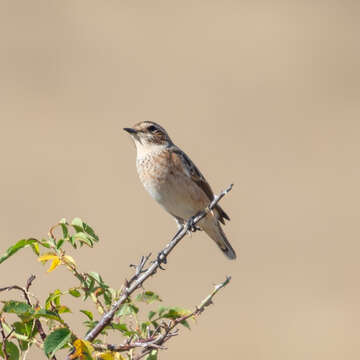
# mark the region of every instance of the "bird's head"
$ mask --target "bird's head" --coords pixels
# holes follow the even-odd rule
[[[169,136],[163,127],[153,122],[149,121],[144,121],[136,124],[131,128],[124,128],[124,130],[130,134],[134,141],[138,151],[150,151],[166,147],[172,144],[172,142]]]

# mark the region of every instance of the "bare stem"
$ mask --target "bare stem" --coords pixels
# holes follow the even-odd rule
[[[94,349],[101,352],[107,351],[118,352],[122,352],[137,348],[143,349],[133,360],[139,360],[148,354],[153,350],[165,349],[166,348],[162,345],[171,338],[178,335],[178,330],[174,329],[181,323],[190,318],[200,315],[212,302],[213,297],[231,281],[231,277],[227,276],[223,282],[215,286],[214,290],[196,307],[194,311],[189,314],[171,321],[169,324],[164,324],[157,329],[152,336],[145,339],[140,339],[136,341],[128,341],[121,345],[101,344],[93,344]]]
[[[7,340],[11,334],[6,335],[2,324],[3,321],[0,317],[0,332],[3,340],[2,345],[2,351],[4,355],[5,359],[5,360],[9,360],[10,358],[6,350],[6,344]]]
[[[3,291],[18,290],[22,292],[25,299],[28,305],[32,306],[32,305],[29,294],[29,289],[32,283],[35,279],[35,275],[31,275],[27,281],[25,287],[21,287],[17,285],[10,286],[2,288],[0,288],[0,292]],[[39,319],[35,319],[35,325],[39,333],[42,340],[44,342],[46,338],[46,334]],[[55,355],[54,357],[53,355],[52,360],[56,360],[56,359]]]
[[[233,185],[231,184],[228,188],[221,192],[218,196],[214,196],[213,200],[209,206],[192,218],[188,220],[184,226],[177,232],[173,238],[165,247],[161,252],[158,258],[150,265],[148,269],[144,270],[147,258],[142,257],[141,261],[136,269],[136,273],[126,285],[123,289],[122,294],[118,300],[112,305],[109,311],[105,313],[95,327],[85,336],[85,340],[92,342],[112,320],[116,312],[125,302],[134,291],[140,287],[150,277],[155,274],[157,270],[161,267],[161,263],[172,251],[175,247],[196,224],[206,216],[227,193],[232,189]]]

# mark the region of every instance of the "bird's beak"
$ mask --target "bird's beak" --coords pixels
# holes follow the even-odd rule
[[[136,134],[137,132],[138,131],[132,128],[125,128],[122,130],[124,130],[130,134]]]

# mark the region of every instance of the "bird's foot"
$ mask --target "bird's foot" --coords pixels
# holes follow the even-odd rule
[[[157,261],[158,265],[161,270],[165,270],[165,268],[163,268],[161,264],[167,264],[167,258],[163,251],[159,252],[159,253],[157,257]]]
[[[201,228],[195,225],[194,220],[196,216],[194,216],[190,218],[188,222],[188,228],[190,232],[202,231],[201,230]]]

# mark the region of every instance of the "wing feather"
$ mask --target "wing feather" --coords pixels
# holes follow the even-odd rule
[[[207,196],[210,202],[214,199],[214,194],[209,184],[198,168],[196,166],[186,154],[178,148],[170,149],[174,154],[178,155],[178,157],[181,161],[189,176],[202,190]],[[218,219],[221,223],[225,224],[225,219],[230,220],[229,216],[226,213],[218,204],[215,207],[219,215]]]

